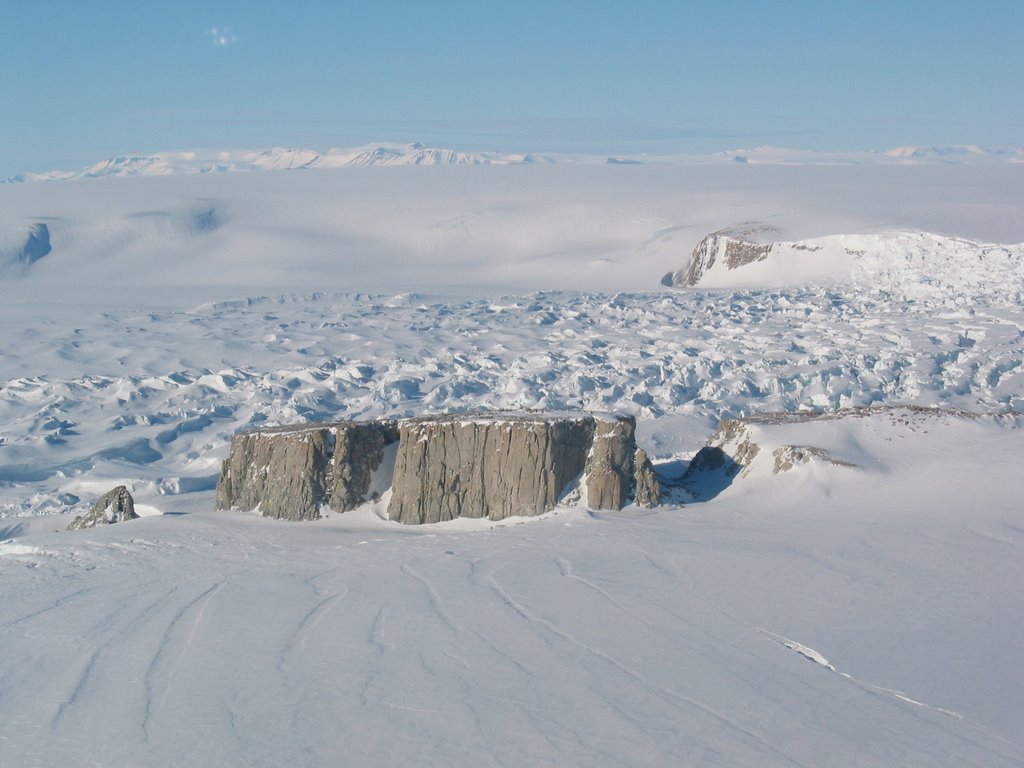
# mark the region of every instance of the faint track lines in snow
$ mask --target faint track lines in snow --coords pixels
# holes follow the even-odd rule
[[[299,621],[292,635],[280,651],[277,667],[279,671],[283,670],[296,654],[302,654],[306,646],[308,633],[313,632],[324,617],[350,594],[347,585],[343,591],[323,598],[315,604],[309,610]]]
[[[151,738],[151,724],[154,717],[164,704],[171,689],[173,679],[196,634],[208,605],[213,596],[225,585],[222,581],[214,584],[180,608],[168,623],[154,655],[145,674],[146,699],[143,716],[142,729],[147,741]],[[193,614],[187,633],[181,638],[178,626],[189,614]],[[157,687],[161,688],[158,701],[154,701]]]
[[[763,737],[740,724],[737,720],[699,700],[664,686],[647,678],[629,666],[593,645],[583,641],[559,627],[556,623],[537,614],[515,599],[496,579],[500,567],[488,573],[488,581],[492,589],[509,608],[525,620],[543,627],[548,633],[579,649],[588,655],[598,658],[650,693],[654,694],[670,705],[681,705],[704,717],[708,717],[756,745],[756,748],[765,750],[782,759],[788,764],[804,768],[803,764],[793,758],[784,751],[767,742]]]
[[[825,669],[868,693],[884,695],[909,704],[961,721],[977,731],[994,738],[1017,751],[1021,750],[1020,745],[1006,737],[998,731],[988,728],[961,714],[944,708],[932,706],[912,698],[902,691],[877,685],[860,679],[838,669],[825,656],[815,649],[784,636],[754,624],[721,606],[696,586],[695,580],[680,568],[679,573],[686,581],[690,592],[721,615],[751,631],[767,637],[774,643]],[[971,743],[983,751],[989,751],[1003,760],[1013,756],[997,751],[993,751],[982,743],[972,740]],[[649,555],[643,553],[649,562],[654,564]]]

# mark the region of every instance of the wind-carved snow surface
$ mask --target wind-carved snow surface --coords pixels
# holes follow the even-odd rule
[[[1024,530],[1020,504],[1024,386],[1021,250],[1024,231],[1019,182],[999,171],[849,176],[845,170],[739,177],[641,168],[552,168],[473,168],[369,170],[349,183],[329,174],[138,179],[3,188],[4,232],[47,221],[53,252],[0,284],[0,592],[5,607],[0,658],[0,762],[27,766],[242,765],[805,765],[1022,766]],[[595,514],[578,502],[542,519],[481,528],[395,526],[380,518],[389,494],[364,508],[303,525],[213,509],[213,487],[232,434],[241,428],[304,421],[490,408],[579,409],[632,413],[667,487],[665,508]],[[662,273],[682,266],[701,237],[737,221],[772,220],[783,243],[828,239],[850,258],[812,283],[795,259],[779,287],[657,289]],[[751,463],[698,498],[678,478],[722,417],[784,413],[742,423]],[[142,519],[90,531],[63,532],[72,517],[118,483],[133,490]],[[925,234],[938,216],[962,236]],[[824,198],[851,215],[805,204]],[[913,205],[881,215],[897,198]],[[386,461],[374,489],[386,487]]]

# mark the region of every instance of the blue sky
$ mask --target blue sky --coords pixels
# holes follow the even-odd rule
[[[814,149],[882,149],[903,144],[1024,144],[1024,0],[837,1],[563,2],[445,2],[280,2],[60,0],[1,0],[6,35],[0,54],[0,177],[27,170],[75,167],[116,154],[187,148],[297,146],[323,149],[374,141],[419,141],[468,149],[601,152],[705,152],[768,144]]]

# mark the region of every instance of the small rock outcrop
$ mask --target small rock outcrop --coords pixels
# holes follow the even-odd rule
[[[397,440],[397,423],[392,421],[364,422],[355,421],[295,427],[280,427],[239,433],[233,437],[229,457],[224,461],[216,493],[216,509],[237,508],[246,511],[258,508],[263,516],[291,520],[312,520],[320,518],[320,505],[329,504],[337,511],[349,510],[371,498],[373,474],[384,464],[386,447]]]
[[[499,413],[414,418],[403,423],[388,516],[392,520],[407,524],[434,523],[465,517],[499,520],[512,516],[535,516],[553,509],[568,486],[585,469],[595,430],[595,419],[588,415],[503,414]]]
[[[390,487],[388,519],[406,524],[434,523],[465,517],[499,520],[512,516],[535,516],[551,510],[582,476],[590,508],[619,510],[633,499],[643,506],[657,505],[661,489],[649,459],[635,444],[635,421],[632,417],[600,416],[579,412],[499,412],[427,416],[398,421],[388,420],[313,424],[241,432],[232,439],[230,456],[224,461],[216,495],[216,509],[259,510],[264,516],[292,520],[318,519],[323,504],[338,512],[347,511],[379,496]]]
[[[841,467],[858,468],[856,464],[833,456],[829,451],[813,446],[783,445],[773,450],[772,454],[774,461],[772,474],[780,474],[816,461]]]
[[[771,236],[777,234],[777,229],[759,222],[746,222],[708,234],[693,250],[691,259],[687,267],[667,274],[662,279],[662,285],[673,287],[684,287],[697,285],[705,273],[715,265],[716,261],[721,260],[730,271],[750,263],[767,259],[772,249]]]
[[[121,485],[114,488],[99,498],[89,513],[76,517],[66,530],[80,530],[108,524],[112,524],[134,519],[140,517],[135,511],[133,499],[126,486]]]
[[[28,226],[27,233],[23,230],[14,236],[13,242],[7,240],[6,231],[0,243],[0,272],[11,272],[15,274],[22,274],[33,264],[50,253],[52,249],[49,226],[44,223],[35,223]]]
[[[30,227],[28,235],[19,255],[21,263],[25,265],[30,265],[49,254],[52,250],[49,227],[44,223],[35,223]]]

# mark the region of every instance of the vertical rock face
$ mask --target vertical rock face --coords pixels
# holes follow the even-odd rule
[[[653,465],[645,451],[637,446],[634,461],[634,501],[639,506],[649,508],[657,506],[661,503],[661,487],[654,470]]]
[[[586,466],[587,505],[595,509],[622,509],[631,495],[634,481],[635,420],[632,416],[597,420],[591,449]]]
[[[290,520],[311,520],[319,518],[319,507],[326,503],[338,512],[352,509],[380,492],[372,487],[375,473],[388,470],[384,465],[387,446],[398,439],[397,421],[343,422],[331,424],[313,424],[303,427],[280,427],[240,433],[233,438],[229,456],[223,464],[216,495],[216,509],[236,508],[247,511],[258,507],[264,516]]]
[[[374,422],[350,422],[333,425],[334,449],[330,468],[328,505],[337,512],[348,511],[380,495],[390,484],[391,467],[387,459],[388,449],[400,439],[397,421],[383,420]]]
[[[259,510],[264,516],[290,520],[317,519],[324,504],[339,512],[353,509],[391,488],[389,519],[408,524],[432,523],[467,517],[500,520],[512,516],[535,516],[553,509],[563,495],[584,472],[589,506],[598,509],[622,509],[633,497],[645,507],[657,504],[661,492],[650,461],[635,445],[635,420],[631,417],[600,417],[580,412],[532,413],[497,413],[418,417],[400,422],[389,420],[313,424],[297,427],[280,427],[239,433],[232,440],[230,455],[223,464],[216,495],[216,509]]]
[[[244,510],[259,508],[263,516],[291,520],[311,520],[319,518],[319,507],[325,498],[327,473],[329,461],[329,429],[323,424],[304,428],[272,428],[256,432],[244,432],[233,436],[230,455],[223,465],[216,495],[217,509],[238,508]]]
[[[467,517],[500,520],[510,516],[534,516],[552,509],[569,484],[584,470],[594,431],[594,419],[585,415],[469,414],[415,419],[403,423],[388,512],[389,519],[408,524],[432,523]]]
[[[698,284],[705,273],[713,267],[719,258],[730,271],[750,263],[767,259],[772,250],[771,236],[777,234],[777,229],[760,222],[745,222],[707,235],[693,250],[690,262],[686,269],[682,269],[665,275],[662,280],[662,284],[668,286],[694,286]]]
[[[79,530],[102,525],[117,523],[138,518],[139,516],[135,511],[133,498],[125,486],[121,485],[116,487],[102,496],[95,504],[88,514],[76,517],[66,530]]]

